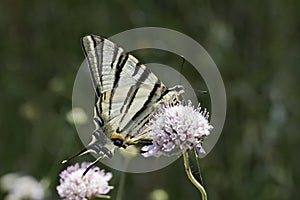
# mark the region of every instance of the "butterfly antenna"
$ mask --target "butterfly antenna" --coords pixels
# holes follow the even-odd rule
[[[100,160],[104,157],[100,156],[91,164],[90,164],[84,172],[82,176],[83,178],[89,170],[97,164],[98,161],[99,163],[99,159]]]
[[[62,161],[62,164],[64,164],[75,158],[85,154],[89,151],[87,150],[89,149],[85,148],[83,149],[79,152],[71,157]]]
[[[185,63],[185,59],[184,56],[181,55],[182,61],[182,63],[180,69],[180,85],[182,84],[182,78],[181,77],[184,75],[182,75],[184,63]]]

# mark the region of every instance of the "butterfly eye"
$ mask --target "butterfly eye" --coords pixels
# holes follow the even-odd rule
[[[114,145],[120,147],[124,146],[123,145],[123,140],[119,139],[112,139]]]

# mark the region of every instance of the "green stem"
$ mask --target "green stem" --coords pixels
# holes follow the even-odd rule
[[[184,151],[183,154],[183,158],[184,162],[185,170],[189,179],[193,184],[200,192],[202,197],[202,200],[207,200],[207,195],[205,190],[203,186],[196,180],[192,174],[190,167],[188,155],[188,153]]]
[[[126,173],[124,172],[122,172],[120,179],[118,190],[116,200],[122,200],[123,196],[125,183]]]
[[[126,172],[122,172],[120,179],[118,190],[116,200],[122,200],[124,191],[125,183],[126,176]],[[126,169],[129,163],[130,159],[127,158],[125,161],[126,163],[125,162]]]

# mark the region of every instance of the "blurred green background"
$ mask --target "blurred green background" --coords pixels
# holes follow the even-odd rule
[[[0,4],[0,122],[1,131],[0,148],[0,176],[10,172],[19,172],[31,175],[39,179],[47,178],[50,182],[49,199],[58,199],[55,188],[58,183],[58,173],[65,167],[59,162],[83,147],[73,125],[66,120],[66,115],[71,109],[72,86],[78,69],[84,58],[80,44],[80,38],[86,34],[92,33],[107,36],[107,37],[128,29],[145,26],[165,27],[179,31],[195,39],[207,50],[219,68],[225,84],[228,102],[226,123],[222,134],[215,148],[201,162],[202,173],[209,199],[216,200],[226,199],[237,200],[259,199],[268,200],[282,200],[299,199],[300,173],[299,145],[300,99],[299,87],[300,79],[300,1],[293,0],[255,1],[232,0],[228,1],[179,1],[156,0],[152,1],[102,1],[98,0],[78,1],[2,0]],[[171,200],[180,199],[201,199],[200,195],[188,180],[184,172],[182,159],[161,170],[144,174],[127,174],[123,199],[148,199],[151,192],[155,189],[164,189]],[[110,193],[115,200],[121,173],[100,164],[98,165],[114,173],[111,183],[116,188]],[[165,64],[172,63],[179,66],[182,61],[177,57],[167,61],[162,53],[155,62],[163,60]],[[153,62],[150,55],[146,53],[143,62]],[[90,155],[76,161],[94,160]],[[1,193],[0,200],[5,195]]]

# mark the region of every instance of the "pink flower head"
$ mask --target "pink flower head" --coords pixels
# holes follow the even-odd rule
[[[99,195],[107,194],[113,187],[108,185],[108,181],[112,178],[112,173],[106,173],[98,167],[92,167],[83,177],[83,174],[87,168],[91,163],[83,162],[81,166],[77,163],[74,165],[70,166],[65,170],[60,173],[60,184],[56,188],[60,197],[65,199],[72,200],[86,200],[95,197]]]
[[[206,110],[202,111],[200,105],[195,109],[192,105],[190,100],[188,103],[181,102],[176,104],[165,103],[160,111],[150,120],[149,127],[152,130],[150,134],[153,140],[151,145],[145,146],[141,149],[144,151],[143,156],[147,157],[155,155],[159,155],[159,153],[178,153],[182,151],[188,151],[194,148],[200,153],[206,153],[202,147],[202,143],[204,138],[208,136],[213,128],[213,126],[208,123],[209,114]]]

